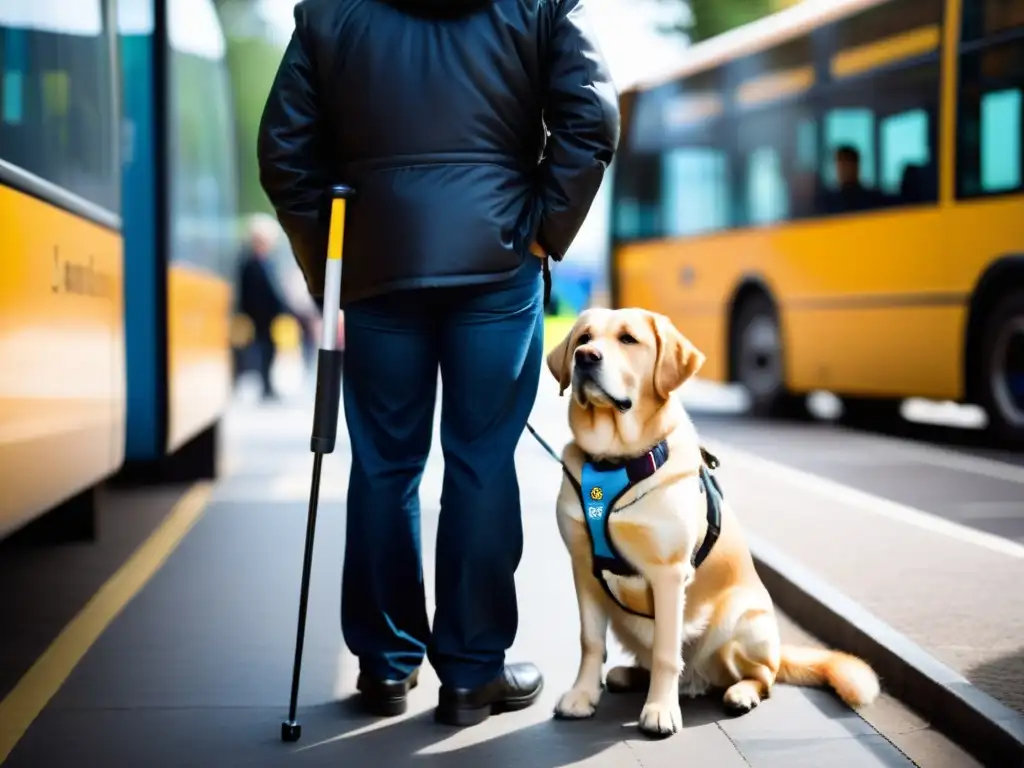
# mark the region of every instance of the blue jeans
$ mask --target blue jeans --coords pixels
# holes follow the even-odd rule
[[[402,679],[428,657],[444,686],[477,687],[499,675],[517,630],[518,614],[514,577],[522,552],[522,520],[514,452],[536,398],[542,360],[543,324],[541,261],[528,255],[519,273],[504,282],[481,286],[412,290],[369,299],[346,307],[346,365],[342,397],[353,456],[347,500],[347,531],[342,594],[342,628],[347,645],[360,660],[360,670],[378,679]],[[421,556],[419,485],[430,448],[439,369],[442,378],[441,439],[445,467],[436,552],[436,609],[432,630],[426,613]]]

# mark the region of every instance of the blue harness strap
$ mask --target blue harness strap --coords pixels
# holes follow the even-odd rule
[[[609,597],[624,610],[632,614],[648,618],[654,617],[636,611],[623,604],[609,587],[606,574],[610,573],[619,576],[640,576],[638,572],[621,554],[614,545],[609,534],[609,520],[616,503],[635,484],[651,476],[668,460],[668,445],[663,441],[647,454],[620,464],[585,461],[583,466],[580,483],[565,469],[565,474],[576,488],[583,509],[592,550],[593,574]],[[701,448],[703,462],[699,471],[700,489],[707,499],[707,530],[701,545],[690,558],[695,568],[704,562],[719,537],[721,530],[721,507],[724,497],[717,480],[709,470],[718,467],[718,458]]]
[[[595,576],[604,571],[610,571],[619,575],[631,575],[634,571],[614,547],[609,536],[608,527],[610,511],[618,500],[632,485],[626,466],[607,469],[601,469],[587,461],[583,466],[581,480],[581,498],[592,547]]]

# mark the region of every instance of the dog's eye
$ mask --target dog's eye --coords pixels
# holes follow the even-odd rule
[[[619,336],[619,341],[624,344],[637,344],[638,342],[636,338],[631,335],[627,333],[624,333]]]
[[[590,333],[585,333],[580,335],[577,339],[576,344],[577,346],[581,346],[588,343],[591,339]]]

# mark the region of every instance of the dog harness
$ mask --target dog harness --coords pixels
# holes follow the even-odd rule
[[[627,612],[647,618],[654,618],[633,610],[619,600],[610,587],[605,574],[610,573],[620,577],[640,576],[638,572],[616,548],[609,534],[609,520],[616,504],[627,491],[638,483],[650,477],[668,461],[668,446],[664,440],[646,454],[620,463],[585,461],[579,482],[563,467],[580,498],[592,550],[594,575],[608,596]],[[721,507],[724,496],[718,483],[709,470],[719,466],[718,458],[701,447],[702,463],[699,470],[700,490],[706,497],[707,530],[703,541],[690,557],[695,569],[704,562],[719,537],[721,529]]]

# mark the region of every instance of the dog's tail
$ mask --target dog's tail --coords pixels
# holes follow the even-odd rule
[[[832,650],[784,645],[781,649],[781,660],[776,679],[780,682],[801,686],[830,686],[847,705],[855,708],[868,705],[873,702],[880,692],[879,680],[875,672],[866,662],[852,655]]]

